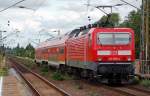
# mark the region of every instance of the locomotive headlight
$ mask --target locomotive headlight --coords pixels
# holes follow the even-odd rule
[[[97,55],[111,55],[111,51],[103,50],[99,50],[98,52],[97,50]]]
[[[132,58],[128,57],[128,61],[131,61],[131,59]]]
[[[131,55],[131,51],[129,50],[118,50],[118,55]]]
[[[102,61],[102,58],[98,58],[98,61]]]

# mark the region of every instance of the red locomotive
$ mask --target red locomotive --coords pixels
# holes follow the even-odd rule
[[[132,29],[128,28],[99,28],[97,27],[93,28],[89,28],[81,27],[83,28],[73,30],[73,31],[62,36],[59,36],[55,38],[46,41],[40,44],[36,49],[36,56],[35,58],[36,62],[41,63],[45,63],[45,64],[57,66],[61,70],[66,70],[70,72],[74,72],[84,77],[88,77],[93,78],[98,77],[103,79],[104,78],[108,79],[109,82],[121,82],[121,80],[128,80],[131,78],[129,77],[134,77],[134,67],[135,55],[134,36],[134,32]]]

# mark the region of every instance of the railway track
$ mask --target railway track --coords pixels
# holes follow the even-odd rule
[[[93,84],[94,83],[89,83],[88,81],[84,80],[82,81],[85,83],[87,83],[91,85],[92,87],[94,84],[95,87],[100,88],[100,87],[112,92],[112,94],[115,93],[113,94],[117,93],[121,94],[120,95],[114,95],[116,96],[150,96],[150,90],[149,89],[145,89],[138,87],[140,86],[130,85],[114,85],[112,86],[104,84],[97,82]],[[111,95],[113,96],[115,96],[113,95]]]
[[[131,88],[133,89],[126,87],[113,87],[113,90],[120,93],[121,94],[128,96],[150,96],[150,94],[148,93],[146,93],[140,90],[140,91],[135,90],[137,89]]]
[[[36,73],[35,73],[28,69],[24,66],[20,64],[17,63],[17,62],[10,58],[10,60],[12,63],[12,65],[11,65],[19,74],[25,81],[29,87],[30,87],[32,91],[35,96],[71,96],[70,94],[59,88],[52,83],[42,77]]]
[[[150,96],[150,90],[149,89],[145,89],[141,88],[138,86],[126,86],[126,88],[140,92],[142,92],[148,94]]]
[[[36,73],[32,72],[29,70],[24,66],[19,64],[15,61],[12,58],[11,62],[13,63],[13,66],[16,70],[23,78],[31,88],[36,96],[70,96],[69,94],[61,89],[56,87],[55,85],[44,79],[42,77]],[[124,85],[120,87],[112,86],[114,87],[103,84],[100,84],[100,83],[98,84],[90,84],[92,87],[93,85],[97,87],[97,88],[101,88],[100,87],[112,92],[113,93],[117,93],[121,95],[114,95],[117,96],[150,96],[150,90],[146,90],[138,87],[136,86],[128,85]],[[51,93],[56,93],[55,94],[56,95],[48,95],[46,94],[51,94],[47,92],[51,92],[52,91],[40,92],[44,89],[47,90],[49,85],[51,90],[52,89],[53,91],[53,88],[56,89],[56,92],[55,91]],[[83,83],[88,83],[88,84],[90,83],[86,81],[88,80],[83,80]],[[40,83],[38,82],[43,82],[43,79],[45,83],[46,84]],[[43,87],[40,87],[39,88],[40,85]],[[35,84],[38,84],[38,86],[37,85]],[[37,87],[39,87],[38,89]]]
[[[126,96],[150,96],[150,90],[147,90],[133,86],[131,85],[130,87],[129,85],[127,86],[116,87],[112,87],[107,85],[99,85],[106,89],[111,90],[115,92],[119,93]]]

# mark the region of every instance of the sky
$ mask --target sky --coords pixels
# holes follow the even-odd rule
[[[89,0],[91,5],[91,6],[87,7],[86,5],[88,0],[26,0],[4,11],[0,12],[0,31],[4,31],[6,30],[8,32],[3,32],[3,37],[8,37],[3,40],[3,43],[7,46],[13,47],[17,46],[18,42],[21,46],[25,47],[28,43],[30,43],[35,46],[37,46],[37,43],[41,42],[52,37],[49,35],[53,35],[56,36],[58,32],[53,32],[60,30],[60,33],[63,34],[72,30],[75,28],[91,23],[92,23],[100,19],[105,14],[99,10],[93,7],[93,6],[104,5],[111,5],[122,4],[124,3],[119,0]],[[113,12],[119,13],[121,17],[121,21],[123,21],[127,16],[129,12],[137,9],[127,5],[123,5],[118,7],[113,8]],[[2,10],[14,4],[19,1],[23,1],[21,0],[0,0],[0,10]],[[141,4],[141,0],[124,0],[135,6],[139,8]],[[108,13],[110,13],[110,9],[103,9]],[[88,15],[89,16],[91,17],[91,21],[89,23],[88,19]],[[19,8],[19,6],[23,6],[26,8]],[[8,21],[10,21],[9,26],[8,25]]]

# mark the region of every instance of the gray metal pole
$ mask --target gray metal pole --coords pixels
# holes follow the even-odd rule
[[[3,44],[2,33],[3,31],[0,30],[0,53],[1,57],[3,53],[3,49],[2,46],[3,48]]]
[[[140,36],[141,34],[140,43],[140,59],[141,63],[140,61],[141,66],[140,69],[141,71],[139,72],[144,73],[142,71],[144,68],[143,64],[144,64],[143,60],[145,60],[145,46],[144,48],[145,44],[144,40],[145,42],[144,35],[144,0],[142,0],[142,8],[140,14],[141,12],[141,21],[142,23],[141,28],[141,32]]]
[[[3,44],[2,43],[2,31],[0,31],[0,46],[1,48]]]

